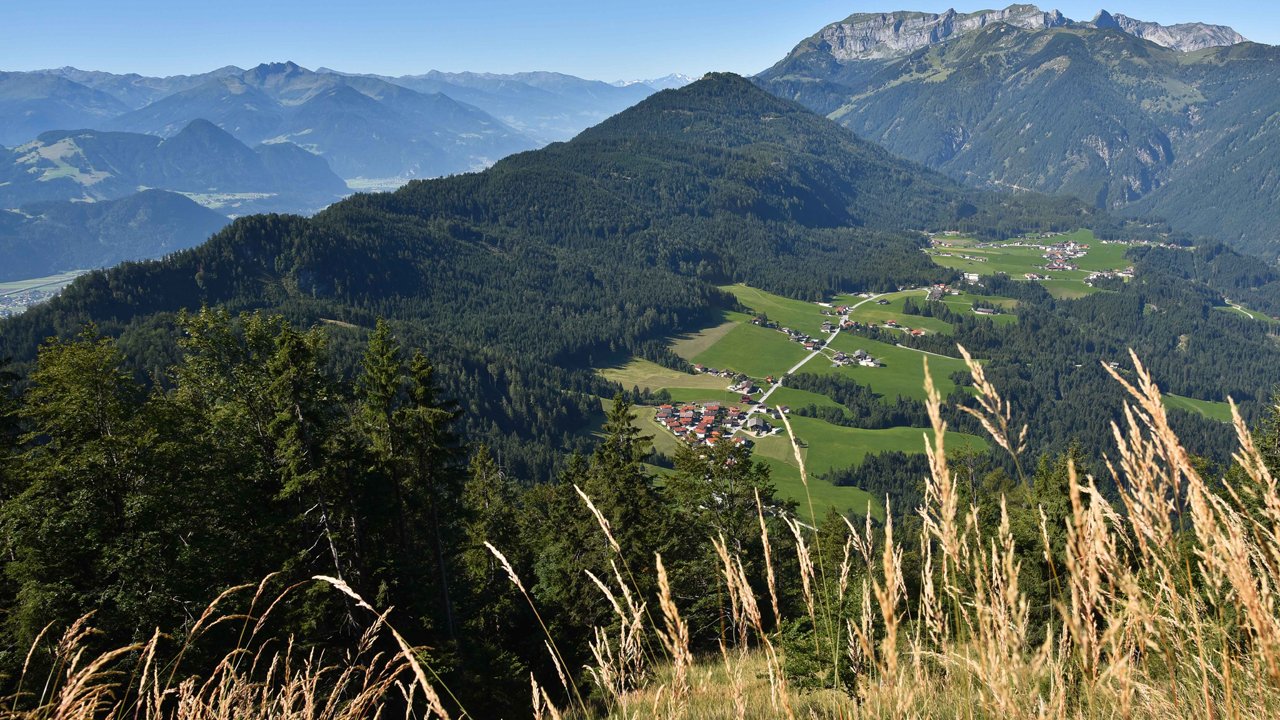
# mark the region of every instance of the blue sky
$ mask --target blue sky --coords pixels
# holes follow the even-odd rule
[[[825,24],[853,13],[902,9],[943,11],[954,3],[925,0],[737,0],[614,2],[607,0],[546,0],[539,2],[500,0],[347,0],[202,0],[197,2],[149,0],[1,0],[0,70],[22,70],[72,65],[82,68],[156,75],[199,72],[230,64],[248,67],[265,61],[292,60],[311,68],[326,66],[346,71],[391,74],[421,73],[431,69],[501,72],[552,70],[605,80],[656,77],[672,72],[699,74],[711,70],[728,70],[746,74],[760,71]],[[1105,7],[1134,17],[1168,23],[1196,20],[1230,25],[1259,42],[1280,43],[1280,17],[1271,1],[1237,0],[1210,3],[1181,0],[1130,0]],[[1074,1],[1055,4],[1069,17],[1086,21],[1096,14],[1099,5]],[[960,10],[978,9],[976,4],[958,6]]]

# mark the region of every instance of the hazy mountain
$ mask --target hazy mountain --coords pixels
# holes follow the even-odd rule
[[[1164,216],[1181,230],[1217,236],[1249,251],[1275,256],[1280,250],[1275,229],[1280,218],[1280,193],[1274,192],[1280,141],[1273,119],[1280,111],[1280,49],[1248,43],[1183,52],[1116,28],[1057,21],[1057,13],[1043,13],[1030,6],[1014,6],[1002,12],[1005,21],[983,21],[981,15],[926,16],[916,13],[856,17],[821,30],[756,79],[775,94],[799,101],[896,153],[980,185],[1072,194],[1098,206]],[[1184,45],[1223,36],[1213,28],[1181,36]]]
[[[567,140],[586,128],[637,103],[656,90],[646,85],[619,87],[609,84],[556,73],[493,74],[464,72],[454,73],[432,71],[425,74],[396,77],[370,76],[424,93],[438,93],[479,108],[540,143]]]
[[[122,199],[93,203],[62,201],[30,205],[18,210],[0,210],[0,254],[5,260],[0,266],[0,281],[45,276],[68,270],[111,266],[124,261],[159,257],[198,244],[229,222],[226,217],[203,207],[181,195],[151,189]]]
[[[429,176],[479,169],[506,155],[533,147],[535,143],[477,108],[436,93],[424,94],[375,78],[311,72],[292,63],[265,64],[236,75],[217,78],[169,96],[106,123],[115,129],[169,136],[199,117],[210,121],[249,144],[291,141],[325,158],[340,176],[373,178]]]
[[[135,73],[117,74],[99,71],[87,71],[68,66],[62,68],[34,71],[39,74],[61,77],[112,96],[131,109],[137,109],[166,96],[195,87],[212,79],[242,74],[244,70],[234,66],[228,66],[206,73],[160,77],[147,77]]]
[[[349,74],[325,68],[312,73],[291,63],[276,63],[245,70],[230,65],[207,73],[158,77],[82,70],[70,67],[0,75],[0,144],[18,145],[50,130],[107,129],[169,136],[196,119],[208,119],[250,145],[287,139],[322,155],[345,177],[422,177],[480,168],[509,153],[568,138],[660,90],[685,85],[691,80],[680,74],[643,82],[610,84],[557,73],[540,72],[509,74],[431,72],[400,77]],[[371,102],[338,89],[347,88],[376,102]]]
[[[672,89],[676,89],[694,82],[699,78],[683,74],[674,73],[658,78],[636,81],[622,81],[616,84],[627,85],[637,83],[641,83],[657,90]]]
[[[109,119],[128,110],[127,106],[109,94],[85,86],[62,77],[32,73],[0,72],[0,146],[11,146],[24,142],[49,129],[99,126]]]
[[[0,153],[0,207],[15,207],[38,201],[75,200],[109,200],[124,197],[147,187],[204,195],[217,194],[225,212],[240,214],[255,211],[313,212],[347,194],[346,184],[330,170],[324,159],[286,142],[252,149],[206,120],[195,120],[167,140],[153,135],[87,130],[45,132],[34,141]],[[239,207],[229,195],[241,195]]]

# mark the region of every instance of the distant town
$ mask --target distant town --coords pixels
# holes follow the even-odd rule
[[[0,318],[15,316],[24,312],[31,307],[58,295],[61,291],[61,287],[54,289],[33,289],[13,292],[13,293],[0,295]]]

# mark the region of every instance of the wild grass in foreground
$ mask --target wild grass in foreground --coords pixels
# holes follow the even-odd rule
[[[566,668],[554,637],[545,637],[551,673],[530,678],[530,715],[539,718],[879,718],[1252,718],[1280,716],[1280,610],[1275,578],[1280,578],[1280,485],[1234,407],[1237,469],[1224,478],[1203,478],[1170,427],[1158,388],[1135,356],[1133,382],[1111,373],[1129,398],[1123,422],[1114,426],[1115,448],[1104,453],[1119,502],[1107,502],[1095,479],[1069,468],[1069,506],[1061,533],[1041,509],[1041,552],[1054,577],[1048,608],[1034,608],[1020,581],[1024,566],[1003,501],[994,530],[966,505],[947,459],[938,391],[926,386],[933,432],[926,448],[931,468],[917,537],[900,537],[890,517],[883,529],[849,523],[834,537],[788,518],[799,588],[778,588],[779,538],[769,538],[764,506],[758,506],[763,558],[744,558],[720,538],[712,538],[726,611],[719,650],[694,657],[687,625],[660,558],[654,563],[658,593],[644,598],[626,562],[615,562],[611,576],[590,578],[616,616],[612,625],[595,629],[587,668]],[[18,718],[244,718],[471,717],[450,698],[419,650],[407,646],[381,615],[337,580],[320,578],[346,594],[370,621],[365,640],[345,657],[298,656],[285,639],[259,636],[274,603],[256,614],[217,617],[216,602],[200,625],[236,624],[244,639],[240,650],[205,668],[155,662],[155,643],[92,654],[87,619],[63,636],[47,677],[23,678],[23,696],[11,699],[0,716]],[[972,411],[1021,473],[1023,432],[998,390],[969,362],[980,400]],[[537,613],[536,604],[499,549],[490,546],[517,591]],[[782,617],[778,595],[789,590],[802,597],[800,617]],[[583,505],[616,550],[612,527],[581,490]],[[920,548],[921,565],[909,576],[902,556],[907,545]],[[766,585],[753,585],[745,568],[752,562],[766,567]]]

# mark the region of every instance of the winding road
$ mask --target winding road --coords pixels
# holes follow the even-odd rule
[[[757,405],[752,406],[747,413],[748,418],[766,404],[767,400],[778,388],[782,387],[785,376],[793,374],[815,357],[822,354],[827,345],[836,338],[841,330],[837,327],[814,351],[791,367],[788,371],[777,379],[774,384],[769,387],[760,398]],[[849,306],[849,313],[866,303],[876,300],[882,295],[872,295],[853,305]]]

